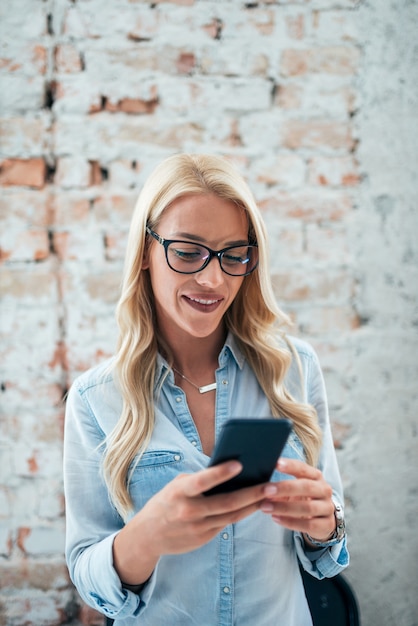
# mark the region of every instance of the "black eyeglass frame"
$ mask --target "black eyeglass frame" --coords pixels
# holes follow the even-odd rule
[[[199,269],[191,271],[182,271],[174,268],[170,263],[168,257],[168,248],[170,244],[175,243],[190,244],[195,242],[180,240],[172,240],[164,238],[147,226],[145,231],[164,247],[165,253],[166,261],[171,270],[181,274],[193,274],[202,271],[210,262],[213,258],[217,258],[222,271],[228,275],[236,277],[241,277],[249,275],[258,267],[258,258],[253,268],[249,271],[242,274],[233,274],[225,270],[222,264],[222,256],[228,251],[240,247],[236,245],[227,247],[220,250],[214,250],[205,245],[200,243],[195,243],[200,247],[204,248],[209,254],[207,258]],[[255,243],[246,243],[242,245],[258,249],[258,245]]]

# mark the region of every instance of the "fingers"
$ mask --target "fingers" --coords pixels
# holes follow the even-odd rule
[[[281,457],[277,464],[277,469],[281,472],[286,474],[291,475],[297,478],[308,478],[312,480],[316,480],[320,478],[322,474],[320,470],[302,461],[294,459],[290,459]]]
[[[185,496],[194,497],[201,495],[206,491],[239,474],[242,470],[242,464],[234,460],[202,470],[194,474],[178,477],[182,478],[188,477],[184,482],[183,488]]]
[[[334,507],[332,500],[332,488],[324,479],[321,471],[301,461],[290,459],[280,459],[277,466],[280,471],[294,477],[296,480],[284,480],[269,486],[269,494],[265,488],[266,499],[261,503],[261,510],[271,515],[273,520],[290,529],[321,537],[327,536],[335,528]],[[276,493],[270,493],[275,489]]]
[[[303,478],[295,480],[287,480],[276,483],[276,494],[270,495],[269,497],[275,500],[304,500],[308,498],[311,499],[323,499],[330,500],[332,496],[332,489],[328,483],[321,476],[320,480],[305,479]]]
[[[282,516],[297,519],[327,518],[334,515],[334,507],[331,499],[317,499],[306,498],[302,499],[296,499],[291,501],[287,500],[283,501],[266,501],[262,503],[261,510],[265,512],[269,512],[278,517]]]
[[[265,489],[266,485],[262,484],[252,487],[239,489],[231,492],[201,497],[207,490],[239,474],[243,466],[237,461],[232,461],[206,469],[191,475],[183,475],[174,480],[181,489],[181,497],[185,497],[186,503],[195,516],[204,518],[219,517],[227,523],[231,523],[243,518],[259,508],[259,504],[266,496]]]
[[[299,480],[286,480],[276,483],[278,490],[278,495],[284,498],[288,496],[295,498],[319,498],[330,499],[332,495],[332,489],[328,483],[324,480],[322,473],[319,469],[309,465],[307,463],[294,459],[280,458],[277,464],[277,468],[284,473],[293,476]]]
[[[205,491],[239,473],[243,469],[239,462],[230,462],[206,469],[196,473],[179,475],[148,501],[144,508],[137,515],[152,532],[152,543],[158,537],[158,554],[171,554],[189,551],[204,544],[212,538],[225,526],[237,522],[258,510],[261,502],[265,497],[264,484],[242,489],[230,493],[213,495],[209,497],[202,495]]]

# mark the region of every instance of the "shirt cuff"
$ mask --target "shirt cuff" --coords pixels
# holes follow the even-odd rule
[[[320,547],[316,550],[311,548],[307,551],[302,533],[294,532],[294,540],[298,557],[303,569],[316,578],[320,579],[332,577],[342,572],[349,565],[349,556],[347,548],[347,538],[345,535],[342,540],[333,546],[322,548]]]
[[[114,533],[100,542],[88,548],[80,555],[74,578],[74,582],[81,596],[90,606],[113,619],[119,618],[136,617],[140,615],[147,605],[147,601],[152,594],[155,584],[155,578],[154,573],[138,593],[124,588],[120,579],[113,565],[113,542],[117,533]],[[83,572],[83,577],[77,575],[77,571]]]

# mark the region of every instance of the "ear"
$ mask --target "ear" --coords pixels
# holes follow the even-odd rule
[[[149,246],[146,240],[145,245],[142,261],[142,268],[140,269],[149,269]]]

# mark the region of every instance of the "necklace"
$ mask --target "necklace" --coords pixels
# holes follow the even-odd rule
[[[212,383],[207,385],[199,386],[197,385],[193,382],[187,377],[175,368],[173,366],[173,370],[185,380],[199,391],[200,395],[206,393],[210,391],[216,390],[217,386],[216,380],[214,383]]]

